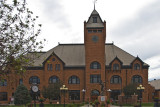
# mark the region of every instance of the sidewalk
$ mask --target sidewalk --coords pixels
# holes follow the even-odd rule
[[[85,104],[87,105],[81,106],[82,107],[94,107],[91,105]],[[116,106],[112,105],[109,107],[118,107],[120,106]],[[127,107],[127,106],[126,105],[126,107]]]
[[[86,104],[86,105],[80,107],[92,107],[92,105],[91,105]],[[121,107],[119,106],[111,105],[110,107]],[[132,106],[121,106],[124,107],[134,107]],[[144,107],[153,107],[151,106],[141,106]]]

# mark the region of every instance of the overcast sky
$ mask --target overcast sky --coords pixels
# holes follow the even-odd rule
[[[150,65],[149,74],[149,80],[160,79],[160,21],[160,0],[98,0],[96,4],[96,9],[99,13],[102,19],[102,20],[106,20],[107,34],[106,43],[110,43],[114,42],[115,45],[121,48],[131,54],[135,56],[139,56],[142,60]],[[39,16],[39,21],[42,25],[42,32],[40,36],[40,39],[44,38],[48,40],[45,45],[44,52],[58,45],[58,42],[63,43],[84,43],[84,28],[83,21],[87,20],[93,10],[94,5],[93,4],[93,0],[26,0],[29,5],[30,9],[34,12],[34,14]]]

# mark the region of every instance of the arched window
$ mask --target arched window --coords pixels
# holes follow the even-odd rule
[[[0,86],[7,86],[7,80],[5,79],[0,81]]]
[[[113,84],[120,84],[121,82],[121,77],[117,75],[115,75],[111,77],[110,83]]]
[[[58,83],[59,82],[59,78],[57,76],[53,76],[49,78],[49,83]]]
[[[113,70],[119,70],[119,64],[113,64]]]
[[[30,84],[40,84],[40,79],[36,76],[32,76],[31,78],[30,76],[29,83]]]
[[[134,70],[140,70],[140,66],[137,62],[135,65],[134,63]]]
[[[68,83],[71,84],[80,84],[80,79],[76,76],[71,76],[69,79]]]
[[[101,67],[100,63],[96,62],[92,62],[90,66],[90,69],[101,69]]]
[[[132,83],[142,83],[142,77],[138,75],[134,75],[132,78]]]

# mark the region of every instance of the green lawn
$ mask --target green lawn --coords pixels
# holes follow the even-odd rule
[[[63,104],[57,104],[59,105],[55,104],[45,104],[45,106],[43,107],[63,107]],[[83,105],[84,104],[66,104],[65,107],[79,107]],[[17,106],[15,105],[10,105],[2,106],[1,104],[1,107],[25,107],[24,105]],[[39,104],[37,104],[36,107],[39,107]],[[35,105],[31,106],[34,107],[34,106]],[[29,107],[27,105],[26,107]]]
[[[145,106],[148,107],[153,107],[154,105],[154,103],[142,103],[142,106],[145,107]],[[123,107],[133,107],[135,105],[128,104],[124,104]],[[141,105],[139,103],[136,105]],[[115,105],[117,105],[116,103]]]

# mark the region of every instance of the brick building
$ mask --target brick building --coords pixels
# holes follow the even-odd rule
[[[106,37],[106,22],[102,20],[100,16],[96,10],[93,10],[87,22],[84,22],[84,44],[60,44],[46,52],[38,53],[39,57],[32,62],[34,62],[32,66],[28,67],[27,71],[23,77],[20,77],[16,75],[10,75],[10,78],[6,78],[5,80],[0,82],[1,87],[0,88],[0,103],[9,103],[10,98],[12,97],[15,91],[17,86],[22,83],[30,89],[31,83],[37,83],[41,92],[43,86],[48,86],[49,83],[54,83],[60,81],[64,83],[69,90],[66,96],[66,102],[81,102],[84,100],[86,101],[95,99],[101,92],[101,87],[99,84],[100,80],[104,83],[105,93],[106,96],[109,96],[109,92],[106,90],[111,89],[110,97],[114,100],[117,100],[118,96],[122,93],[122,88],[128,84],[133,83],[137,83],[142,84],[145,88],[143,95],[143,102],[151,101],[152,97],[152,93],[150,87],[151,87],[148,83],[148,70],[149,66],[138,57],[135,57],[126,52],[112,43],[105,43]],[[28,56],[33,57],[32,54],[34,53],[28,53]],[[85,93],[82,92],[83,89],[86,89]]]
[[[155,98],[156,98],[160,99],[160,79],[156,80],[156,79],[153,80],[148,83],[155,88],[155,92],[153,93]]]

